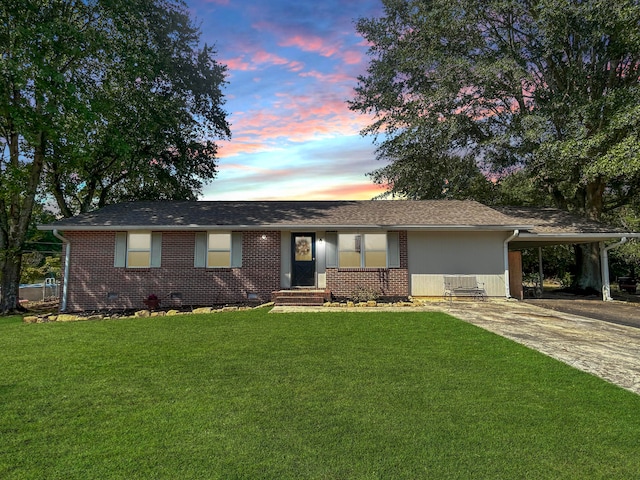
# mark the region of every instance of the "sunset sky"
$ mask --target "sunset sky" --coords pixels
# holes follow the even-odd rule
[[[355,33],[354,21],[361,17],[379,16],[382,12],[381,0],[186,0],[192,14],[202,31],[202,41],[216,48],[218,61],[228,66],[225,108],[229,115],[232,133],[231,142],[220,142],[218,178],[204,188],[203,200],[348,199],[369,199],[383,192],[365,174],[382,165],[375,157],[372,139],[360,137],[359,132],[371,119],[348,110],[345,100],[352,99],[357,75],[365,72],[368,61],[364,40]]]

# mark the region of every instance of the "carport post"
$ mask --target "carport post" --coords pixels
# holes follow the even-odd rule
[[[504,274],[505,284],[505,298],[511,298],[509,274],[509,267],[508,248],[508,243],[519,235],[519,231],[517,228],[504,242],[504,265],[505,271],[504,269],[505,276]]]
[[[544,290],[543,286],[544,278],[543,266],[542,253],[542,247],[538,247],[538,260],[539,276],[540,288],[542,293]]]
[[[603,301],[610,301],[612,300],[610,288],[609,272],[608,259],[608,251],[612,249],[622,245],[627,242],[627,237],[622,237],[620,241],[606,247],[604,246],[604,242],[600,242],[601,262],[602,289]]]

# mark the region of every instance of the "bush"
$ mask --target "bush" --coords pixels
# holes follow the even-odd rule
[[[359,286],[350,294],[349,299],[355,303],[371,301],[376,301],[381,295],[379,291],[373,288],[369,287],[363,287]]]

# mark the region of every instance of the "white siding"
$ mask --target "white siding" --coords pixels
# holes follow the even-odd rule
[[[504,241],[508,235],[502,232],[408,232],[408,256],[411,296],[441,296],[443,292],[443,275],[476,275],[478,282],[484,282],[484,287],[488,296],[505,296],[504,273]]]

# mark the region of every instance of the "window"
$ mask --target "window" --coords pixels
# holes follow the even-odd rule
[[[142,268],[150,266],[151,254],[151,232],[129,232],[127,240],[127,267],[132,268]]]
[[[242,265],[242,232],[195,232],[194,268],[240,268]]]
[[[387,234],[338,234],[338,267],[343,268],[387,268]]]
[[[141,268],[160,267],[161,257],[162,235],[160,232],[143,231],[132,231],[128,232],[116,232],[114,263],[114,267]]]
[[[387,239],[386,234],[366,234],[365,238],[364,259],[365,257],[364,265],[365,267],[378,268],[387,268]]]
[[[207,268],[229,268],[231,265],[231,233],[208,233],[207,254]]]

